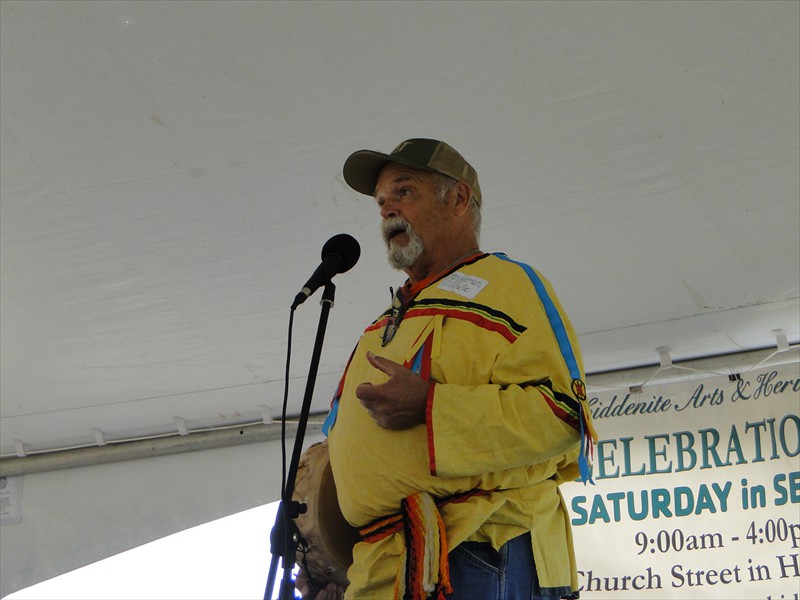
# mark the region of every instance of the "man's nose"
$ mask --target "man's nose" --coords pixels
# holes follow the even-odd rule
[[[391,200],[386,199],[383,203],[380,208],[380,213],[382,218],[385,219],[394,217],[399,216],[399,212],[396,204]]]

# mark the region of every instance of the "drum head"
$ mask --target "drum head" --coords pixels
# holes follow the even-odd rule
[[[308,544],[304,562],[302,551],[298,552],[297,560],[299,564],[307,564],[311,574],[315,579],[335,582],[347,585],[348,581],[346,575],[347,570],[352,563],[352,550],[359,537],[358,531],[347,522],[341,513],[338,503],[335,484],[329,459],[327,439],[308,448],[301,457],[295,487],[294,499],[307,505],[307,510],[296,519],[297,528]]]

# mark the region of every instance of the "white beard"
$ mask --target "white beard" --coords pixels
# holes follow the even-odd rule
[[[420,257],[424,250],[424,245],[422,240],[414,231],[410,223],[399,217],[392,217],[383,222],[382,227],[383,236],[387,246],[389,264],[394,268],[400,270],[412,266]],[[388,237],[391,232],[398,229],[402,229],[406,234],[408,238],[408,242],[404,246],[396,243]]]

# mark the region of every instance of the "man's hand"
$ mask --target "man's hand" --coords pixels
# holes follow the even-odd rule
[[[426,416],[426,402],[429,383],[402,365],[385,358],[377,356],[371,352],[367,352],[367,359],[371,365],[389,376],[389,380],[381,384],[361,383],[356,390],[356,395],[378,425],[384,429],[403,430],[425,422]]]
[[[342,600],[345,592],[345,586],[335,582],[319,582],[311,578],[301,565],[298,574],[295,580],[295,587],[300,593],[304,600]]]

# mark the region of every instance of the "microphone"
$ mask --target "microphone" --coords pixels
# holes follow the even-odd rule
[[[330,281],[336,274],[346,272],[356,264],[360,256],[360,246],[356,239],[348,234],[337,234],[329,239],[323,246],[321,254],[322,261],[309,279],[295,298],[291,308],[294,309],[301,304],[320,287]]]

